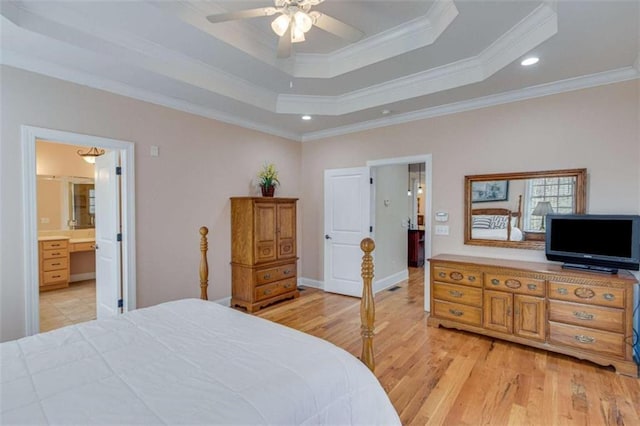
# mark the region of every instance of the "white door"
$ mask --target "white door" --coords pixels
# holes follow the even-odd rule
[[[119,314],[118,302],[121,298],[121,243],[117,240],[120,232],[120,185],[119,178],[116,174],[116,168],[119,164],[118,151],[112,150],[96,158],[95,169],[95,199],[96,233],[96,302],[97,318],[102,319]]]
[[[370,236],[370,172],[368,167],[356,168],[326,170],[324,178],[324,221],[325,239],[324,262],[324,283],[326,291],[352,296],[361,297],[362,291],[361,265],[363,253],[360,248],[361,239]]]

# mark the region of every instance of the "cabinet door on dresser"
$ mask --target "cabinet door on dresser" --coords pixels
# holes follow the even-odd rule
[[[256,263],[260,263],[273,261],[277,259],[277,212],[277,206],[275,202],[256,202],[254,209],[254,246]]]
[[[513,329],[513,318],[512,314],[513,306],[513,298],[512,294],[503,292],[489,290],[485,290],[484,295],[484,327],[488,329],[497,331],[508,334],[511,334]]]
[[[291,258],[296,256],[296,207],[295,202],[281,202],[277,204],[277,223],[279,227],[277,230],[277,255],[279,259]]]
[[[514,294],[514,329],[513,333],[518,336],[532,339],[545,340],[545,325],[546,321],[545,314],[545,298]]]

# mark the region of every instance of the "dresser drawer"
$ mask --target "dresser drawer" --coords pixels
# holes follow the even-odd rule
[[[624,308],[624,290],[619,288],[603,287],[592,286],[566,283],[554,281],[549,281],[549,298],[581,303],[620,308]]]
[[[460,303],[473,306],[482,307],[482,290],[478,288],[474,288],[466,286],[436,282],[434,284],[434,298],[437,299],[444,300],[456,303]]]
[[[532,278],[486,273],[485,272],[484,281],[484,287],[488,289],[513,292],[513,293],[526,294],[536,296],[545,296],[545,291],[544,280]]]
[[[44,272],[59,270],[68,268],[68,260],[67,256],[62,258],[56,258],[43,260],[42,264]]]
[[[296,267],[295,263],[275,267],[256,270],[255,275],[256,285],[260,285],[281,280],[283,279],[295,277],[296,275]]]
[[[54,240],[52,241],[43,241],[41,242],[43,250],[58,249],[66,249],[68,246],[68,241],[66,240]]]
[[[482,285],[482,276],[481,272],[471,272],[463,269],[439,267],[434,267],[434,280],[457,284],[464,284],[479,287]]]
[[[581,349],[581,350],[619,357],[624,357],[625,351],[624,339],[622,334],[612,333],[583,327],[561,324],[550,321],[550,342]]]
[[[257,301],[267,299],[278,295],[296,290],[296,278],[290,278],[284,280],[256,287],[254,290],[254,299]]]
[[[624,332],[624,311],[617,309],[602,307],[597,306],[550,300],[549,305],[549,319],[553,321],[600,329],[613,332]]]
[[[68,277],[69,277],[67,268],[62,270],[43,272],[43,278],[42,285],[45,285],[58,282],[64,282],[68,281]]]
[[[481,326],[482,320],[482,312],[481,308],[459,304],[436,300],[434,303],[434,315],[438,317],[452,320],[478,326]]]
[[[66,247],[65,249],[43,250],[42,253],[42,259],[65,258],[68,256],[68,251],[67,253]]]

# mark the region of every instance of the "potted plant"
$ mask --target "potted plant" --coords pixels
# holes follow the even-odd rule
[[[274,197],[275,186],[279,184],[278,176],[278,172],[275,167],[274,163],[265,163],[262,168],[260,172],[258,173],[259,185],[261,187],[262,195],[268,197]]]

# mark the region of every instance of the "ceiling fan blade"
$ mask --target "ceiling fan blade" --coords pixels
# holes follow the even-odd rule
[[[250,18],[266,16],[271,16],[277,13],[279,11],[273,7],[264,7],[262,8],[250,9],[238,11],[219,14],[210,15],[206,18],[209,22],[214,23]]]
[[[289,25],[285,33],[279,38],[277,54],[277,58],[287,58],[291,55],[292,43],[291,37],[292,27],[293,26]]]
[[[350,42],[356,42],[364,36],[363,32],[332,17],[317,11],[313,11],[308,14],[312,17],[314,25],[326,31],[336,35]]]

